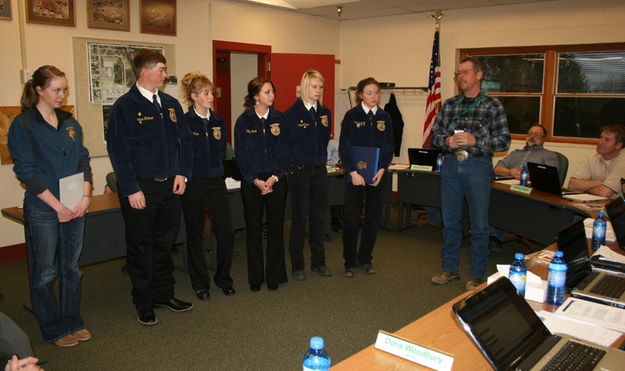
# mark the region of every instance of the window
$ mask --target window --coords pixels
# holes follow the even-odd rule
[[[625,43],[612,44],[474,49],[462,49],[459,57],[472,56],[478,59],[483,65],[482,89],[501,101],[507,114],[509,127],[514,139],[523,139],[530,126],[539,122],[546,127],[548,134],[547,140],[554,141],[585,143],[594,143],[598,137],[602,126],[614,123],[625,124]]]

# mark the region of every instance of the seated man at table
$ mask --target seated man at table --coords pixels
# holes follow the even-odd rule
[[[621,151],[625,142],[625,126],[618,124],[610,124],[602,128],[600,137],[596,147],[596,153],[591,154],[585,158],[581,164],[576,168],[569,181],[568,188],[572,190],[579,191],[610,198],[615,198],[619,196],[623,196],[621,186],[620,179],[625,176],[625,156]]]
[[[520,179],[521,169],[529,162],[552,166],[559,168],[558,158],[556,153],[548,150],[543,147],[544,139],[547,134],[546,129],[542,126],[537,124],[530,127],[526,139],[526,144],[523,148],[512,151],[502,159],[498,161],[494,169],[495,176],[512,177],[516,179]],[[502,243],[506,236],[507,232],[491,226],[490,233],[489,250],[498,252],[503,250]]]

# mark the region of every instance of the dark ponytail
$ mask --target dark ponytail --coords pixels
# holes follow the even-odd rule
[[[38,86],[44,89],[48,86],[51,80],[55,77],[65,77],[65,73],[64,73],[54,66],[49,65],[45,65],[38,68],[33,74],[31,79],[25,83],[21,98],[21,108],[23,112],[29,109],[37,103],[39,99],[38,93],[35,88]]]

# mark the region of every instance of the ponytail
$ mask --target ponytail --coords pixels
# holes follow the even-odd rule
[[[38,102],[39,97],[33,85],[33,80],[31,79],[25,83],[22,94],[20,104],[21,102],[21,112],[25,112]]]

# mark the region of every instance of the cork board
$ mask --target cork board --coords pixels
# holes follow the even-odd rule
[[[114,99],[112,99],[115,89],[109,89],[105,92],[101,85],[104,85],[98,74],[114,80],[119,84],[126,85],[123,89],[116,89],[120,95],[126,92],[136,79],[130,69],[127,50],[132,47],[162,49],[167,60],[168,75],[175,75],[175,46],[171,44],[84,38],[73,37],[76,114],[77,118],[82,126],[85,138],[84,144],[89,150],[91,157],[107,156],[105,137],[107,114]],[[109,54],[108,60],[104,62],[104,57],[93,54],[89,61],[89,50],[93,50],[93,45],[101,45],[101,54]],[[107,64],[111,63],[111,68],[102,65]]]

